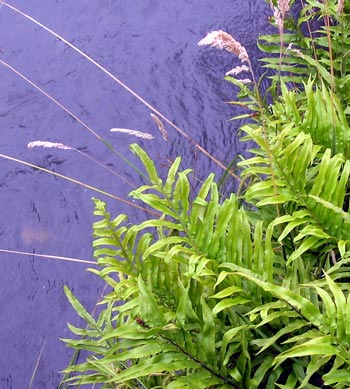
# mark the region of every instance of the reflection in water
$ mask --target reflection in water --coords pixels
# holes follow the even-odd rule
[[[32,228],[28,226],[26,226],[21,228],[21,235],[22,241],[26,244],[24,245],[31,246],[37,244],[35,243],[43,244],[48,243],[54,239],[55,239],[53,235],[54,234],[52,234],[46,230],[35,227]]]

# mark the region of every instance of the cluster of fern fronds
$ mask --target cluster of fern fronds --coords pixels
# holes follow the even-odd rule
[[[67,287],[65,292],[77,313],[86,321],[87,327],[69,327],[78,339],[64,339],[69,346],[90,353],[85,360],[66,369],[66,382],[76,385],[101,384],[106,388],[196,388],[284,389],[305,388],[350,388],[350,215],[349,211],[350,141],[349,117],[350,91],[350,16],[347,2],[306,0],[298,18],[292,17],[292,3],[279,0],[271,3],[280,34],[261,37],[258,47],[272,55],[264,59],[266,66],[276,71],[270,89],[272,102],[260,94],[259,82],[235,79],[239,72],[251,70],[248,56],[239,56],[248,66],[234,68],[226,78],[240,88],[238,103],[251,109],[254,122],[243,126],[244,139],[255,143],[250,156],[240,162],[241,191],[222,200],[214,177],[211,173],[196,193],[192,193],[189,176],[192,170],[179,170],[180,158],[175,160],[165,179],[161,179],[153,162],[139,146],[133,145],[132,150],[141,160],[147,172],[149,183],[132,192],[132,197],[160,214],[139,224],[131,224],[126,215],[110,216],[105,203],[95,198],[94,253],[101,267],[100,271],[92,270],[105,280],[110,289],[102,301],[103,308],[97,319],[87,312]],[[209,44],[225,49],[230,46],[234,54],[241,55],[244,48],[221,32],[210,34]]]

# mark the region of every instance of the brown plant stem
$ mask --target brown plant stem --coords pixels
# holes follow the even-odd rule
[[[105,191],[72,178],[64,175],[39,166],[4,154],[0,154],[0,158],[2,158],[13,161],[32,168],[37,169],[42,171],[53,175],[57,177],[62,178],[86,188],[94,191],[114,199],[134,208],[136,208],[145,212],[153,215],[158,217],[161,215],[156,212],[138,205],[134,203],[117,196]]]

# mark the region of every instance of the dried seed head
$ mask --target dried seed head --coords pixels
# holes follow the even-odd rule
[[[243,84],[251,84],[253,81],[251,79],[247,79],[247,78],[245,79],[238,79],[237,81],[241,82]]]
[[[281,33],[283,32],[284,24],[284,20],[286,15],[290,10],[290,0],[277,0],[277,6],[274,6],[272,1],[270,0],[270,6],[274,13],[274,18],[280,34]]]
[[[150,140],[155,138],[150,134],[134,130],[127,129],[121,128],[113,128],[109,130],[112,132],[119,132],[138,137],[145,139],[149,139]]]
[[[274,7],[274,16],[275,22],[277,26],[280,33],[283,31],[284,24],[284,20],[280,11],[278,7]]]
[[[35,147],[52,148],[57,148],[67,150],[71,150],[74,148],[65,145],[61,143],[56,143],[45,141],[33,141],[29,143],[28,143],[27,147],[30,149]]]
[[[286,14],[290,9],[290,0],[278,0],[277,2],[277,6],[280,12],[282,19],[284,19]]]
[[[340,15],[343,13],[344,7],[344,0],[338,0],[337,14]]]
[[[294,48],[292,43],[290,43],[287,48],[287,51],[291,51],[297,54],[299,57],[304,58],[304,56],[302,52],[298,49]]]
[[[241,73],[241,72],[245,72],[250,70],[248,66],[244,65],[240,66],[237,66],[224,74],[227,76],[232,75],[237,75]]]
[[[197,43],[201,46],[204,45],[208,45],[212,47],[215,47],[219,49],[225,50],[238,56],[242,63],[245,62],[249,62],[249,57],[245,48],[236,40],[229,34],[221,30],[213,31],[207,34],[208,35]]]
[[[151,113],[150,114],[151,118],[153,119],[162,135],[164,141],[168,141],[169,139],[167,132],[162,122],[161,121],[155,114]]]

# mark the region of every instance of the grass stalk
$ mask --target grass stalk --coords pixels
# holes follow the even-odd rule
[[[82,151],[76,148],[70,147],[70,149],[78,153],[84,157],[92,161],[112,174],[126,183],[133,188],[136,188],[137,186],[129,180],[124,177],[112,169],[108,166],[102,163],[101,162]]]
[[[72,262],[84,264],[90,264],[88,265],[98,266],[97,262],[76,258],[61,256],[52,255],[44,254],[40,254],[27,252],[16,250],[0,249],[1,254],[2,253],[15,254],[17,255],[32,256],[40,258],[53,259],[61,261]]]
[[[32,373],[31,379],[29,385],[29,389],[31,389],[33,386],[34,381],[39,365],[42,355],[46,342],[46,340],[45,340],[42,346],[34,368],[33,375]]]
[[[159,214],[149,209],[143,207],[132,202],[95,187],[82,182],[72,178],[64,175],[25,161],[3,154],[0,154],[0,158],[3,158],[11,161],[16,162],[21,164],[53,175],[57,177],[62,178],[68,181],[72,182],[81,186],[88,189],[99,193],[114,199],[127,205],[158,217]]]
[[[34,141],[29,143],[27,147],[30,148],[38,147],[51,148],[57,148],[67,150],[71,150],[78,153],[79,154],[95,163],[126,183],[130,186],[136,189],[136,185],[106,165],[100,162],[96,159],[87,154],[79,149],[59,143],[48,142],[44,141]]]

